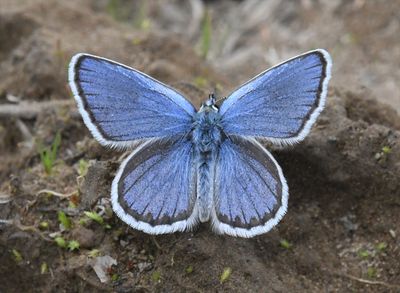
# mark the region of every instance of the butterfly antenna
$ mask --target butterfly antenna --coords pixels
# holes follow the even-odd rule
[[[210,95],[209,93],[209,97],[208,100],[203,104],[206,106],[211,106],[215,105],[216,99],[214,94],[212,92]]]
[[[216,106],[220,106],[222,103],[227,97],[223,97],[221,98],[216,100],[215,103]]]
[[[211,104],[215,104],[216,100],[215,95],[216,94],[212,93],[209,95],[209,99],[211,103]]]
[[[217,85],[219,84],[214,84],[214,90],[212,95],[214,96],[214,100],[214,104],[217,106],[219,106],[223,101],[224,100],[227,98],[225,97],[219,99],[215,98],[219,96],[219,91],[220,93],[221,86]]]

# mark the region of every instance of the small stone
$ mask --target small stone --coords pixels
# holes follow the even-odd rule
[[[147,271],[152,269],[152,264],[148,262],[141,262],[140,264],[139,262],[137,266],[140,272]]]
[[[133,279],[135,277],[133,273],[131,272],[127,272],[127,274],[126,274],[129,279]]]
[[[336,143],[338,141],[337,137],[333,136],[328,136],[328,142],[331,143]]]
[[[148,259],[149,258],[145,255],[137,255],[137,259],[140,260],[144,261]]]
[[[357,230],[359,225],[356,223],[354,223],[355,219],[356,219],[355,215],[351,214],[349,214],[339,219],[340,221],[343,225],[347,232],[353,232]]]
[[[61,232],[59,231],[55,231],[57,232],[53,232],[49,234],[49,237],[54,238],[58,236],[61,236]]]
[[[396,232],[394,230],[390,229],[389,232],[389,233],[394,240],[396,237]]]
[[[72,238],[77,241],[79,242],[81,248],[91,248],[95,246],[95,233],[91,230],[81,226],[76,228],[72,231]]]
[[[107,191],[109,187],[109,183],[112,178],[110,176],[111,165],[109,162],[95,161],[89,161],[89,165],[87,173],[82,183],[81,190],[82,196],[82,200],[80,206],[85,209],[88,210],[92,209],[93,207],[102,196],[109,196],[105,191]]]
[[[69,258],[67,261],[67,268],[70,270],[74,270],[83,267],[87,265],[87,260],[86,256],[82,255],[77,255],[79,256],[74,256]]]

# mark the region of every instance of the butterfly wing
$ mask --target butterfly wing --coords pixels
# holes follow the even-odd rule
[[[196,180],[195,165],[192,160],[194,155],[192,143],[187,140],[172,141],[162,140],[146,142],[137,148],[122,164],[112,184],[112,203],[114,211],[126,223],[135,228],[151,234],[162,234],[189,229],[198,222],[197,212],[195,208],[196,194]]]
[[[120,147],[129,147],[144,139],[168,137],[187,133],[191,129],[192,116],[195,112],[194,107],[181,95],[171,88],[140,72],[131,68],[107,59],[86,54],[78,54],[72,58],[69,69],[69,83],[85,123],[96,139],[105,146]]]
[[[225,134],[238,135],[261,138],[280,144],[292,144],[303,140],[310,130],[324,106],[331,69],[331,58],[325,50],[319,49],[296,57],[266,71],[257,76],[232,93],[221,106],[222,123]]]
[[[279,222],[286,212],[288,201],[288,188],[280,167],[270,153],[258,142],[254,139],[247,139],[237,136],[231,136],[221,144],[220,150],[216,166],[215,179],[214,208],[212,215],[213,228],[218,233],[244,237],[252,237],[267,232]]]

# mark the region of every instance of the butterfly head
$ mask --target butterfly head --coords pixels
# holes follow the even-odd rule
[[[191,134],[191,139],[195,146],[202,152],[209,152],[213,149],[220,144],[223,138],[221,122],[221,117],[218,109],[215,105],[216,100],[214,94],[210,94],[209,99],[204,102],[199,110],[194,117],[194,121]]]
[[[218,108],[215,106],[216,102],[216,99],[214,93],[210,94],[208,99],[204,102],[203,102],[199,112],[204,111],[211,111],[218,112]]]

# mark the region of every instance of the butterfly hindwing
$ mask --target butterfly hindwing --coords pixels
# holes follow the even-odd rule
[[[97,140],[104,145],[116,147],[128,147],[134,145],[139,141],[151,138],[158,138],[169,137],[187,133],[190,129],[193,115],[195,111],[194,107],[181,95],[173,89],[138,71],[110,60],[87,54],[78,54],[72,58],[69,69],[69,82],[80,111],[85,123]]]
[[[112,199],[113,209],[121,219],[132,227],[151,234],[159,234],[185,230],[190,228],[197,222],[197,213],[195,208],[196,194],[196,179],[193,146],[190,141],[157,140],[145,143],[136,149],[122,164],[112,184]]]
[[[319,49],[293,58],[260,74],[232,93],[222,104],[220,110],[223,128],[228,135],[240,135],[265,139],[280,144],[293,144],[304,139],[317,117],[324,107],[331,67],[331,58],[325,50]]]
[[[216,232],[234,236],[251,237],[267,232],[279,222],[286,212],[288,199],[288,188],[280,167],[270,153],[258,142],[253,139],[246,139],[236,136],[232,136],[222,143],[218,157],[215,179],[214,208],[212,215],[213,227]]]

